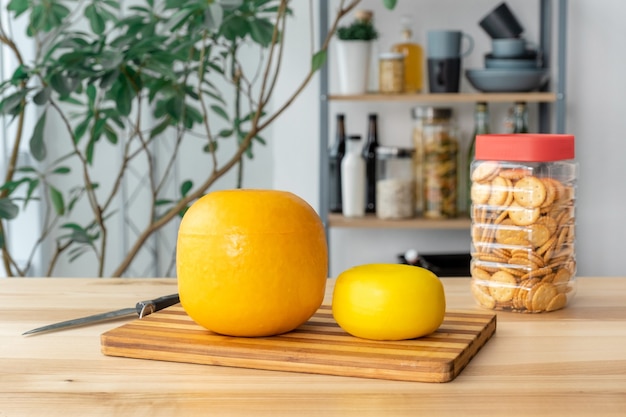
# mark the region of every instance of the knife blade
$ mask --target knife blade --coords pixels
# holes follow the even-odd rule
[[[178,303],[179,301],[179,294],[171,294],[151,300],[141,301],[137,303],[135,307],[131,307],[92,315],[51,324],[36,328],[23,333],[22,336],[46,332],[56,331],[79,326],[92,324],[110,320],[127,316],[136,316],[140,319],[150,314]]]

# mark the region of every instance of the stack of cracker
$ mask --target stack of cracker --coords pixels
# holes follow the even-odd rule
[[[473,296],[481,306],[491,309],[534,313],[554,311],[564,307],[574,292],[574,280],[576,269],[574,246],[575,233],[574,200],[575,174],[567,163],[535,164],[488,161],[478,161],[473,164],[471,193],[472,237],[471,287]]]

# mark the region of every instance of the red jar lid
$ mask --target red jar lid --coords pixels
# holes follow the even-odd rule
[[[565,134],[487,134],[483,135],[477,135],[475,147],[475,158],[478,160],[492,160],[538,162],[543,162],[574,159],[575,155],[574,136]]]

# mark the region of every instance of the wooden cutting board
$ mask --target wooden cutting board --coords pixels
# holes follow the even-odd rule
[[[231,337],[215,334],[195,324],[178,304],[102,334],[101,338],[102,352],[106,355],[157,360],[271,370],[408,381],[431,382],[447,382],[453,380],[496,331],[496,314],[458,311],[447,312],[443,323],[435,333],[418,339],[388,342],[361,339],[350,335],[341,329],[333,319],[330,306],[323,305],[309,321],[293,331],[279,336],[256,338]]]

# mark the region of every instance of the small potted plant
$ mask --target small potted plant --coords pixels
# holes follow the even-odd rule
[[[341,94],[364,94],[367,90],[370,64],[371,60],[371,49],[372,41],[378,38],[378,34],[373,24],[372,19],[373,15],[371,11],[364,10],[356,11],[356,18],[350,25],[337,28],[338,43],[337,43],[340,90]]]

